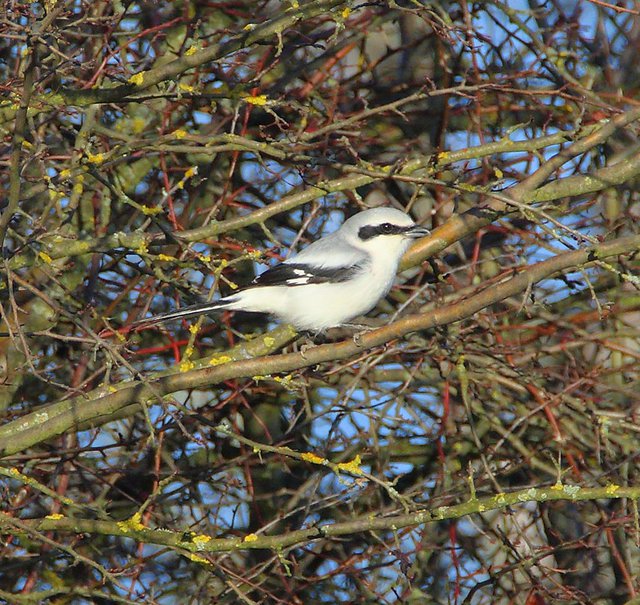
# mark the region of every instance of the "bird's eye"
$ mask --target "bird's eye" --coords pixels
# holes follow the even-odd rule
[[[380,232],[384,234],[390,234],[394,232],[394,227],[392,224],[388,223],[384,223],[380,225]]]

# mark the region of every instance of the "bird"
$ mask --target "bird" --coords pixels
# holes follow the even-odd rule
[[[413,240],[428,235],[429,230],[415,223],[408,214],[392,207],[377,207],[359,212],[348,219],[335,231],[311,243],[297,254],[259,274],[246,288],[216,300],[185,307],[163,314],[139,320],[135,325],[151,325],[188,318],[225,310],[268,314],[283,322],[293,325],[299,331],[319,334],[330,328],[348,325],[354,318],[367,314],[390,291],[402,256]]]

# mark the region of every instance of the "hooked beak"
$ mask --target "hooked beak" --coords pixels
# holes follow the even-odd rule
[[[417,239],[428,235],[431,233],[428,229],[419,225],[414,225],[406,229],[405,234],[406,236],[413,239]]]

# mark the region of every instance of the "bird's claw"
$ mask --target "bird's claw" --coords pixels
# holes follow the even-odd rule
[[[365,346],[362,342],[362,337],[366,334],[376,329],[375,328],[368,326],[359,325],[360,331],[355,333],[352,338],[355,345],[361,348]]]
[[[306,352],[310,349],[311,349],[318,345],[316,345],[312,342],[308,342],[301,345],[299,349],[300,354],[303,359],[308,360],[306,356]]]

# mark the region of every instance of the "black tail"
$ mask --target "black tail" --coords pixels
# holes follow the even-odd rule
[[[135,322],[134,326],[153,325],[181,319],[185,319],[206,314],[213,311],[223,310],[232,304],[231,300],[224,300],[213,301],[190,306],[182,308],[160,315],[140,320]]]

